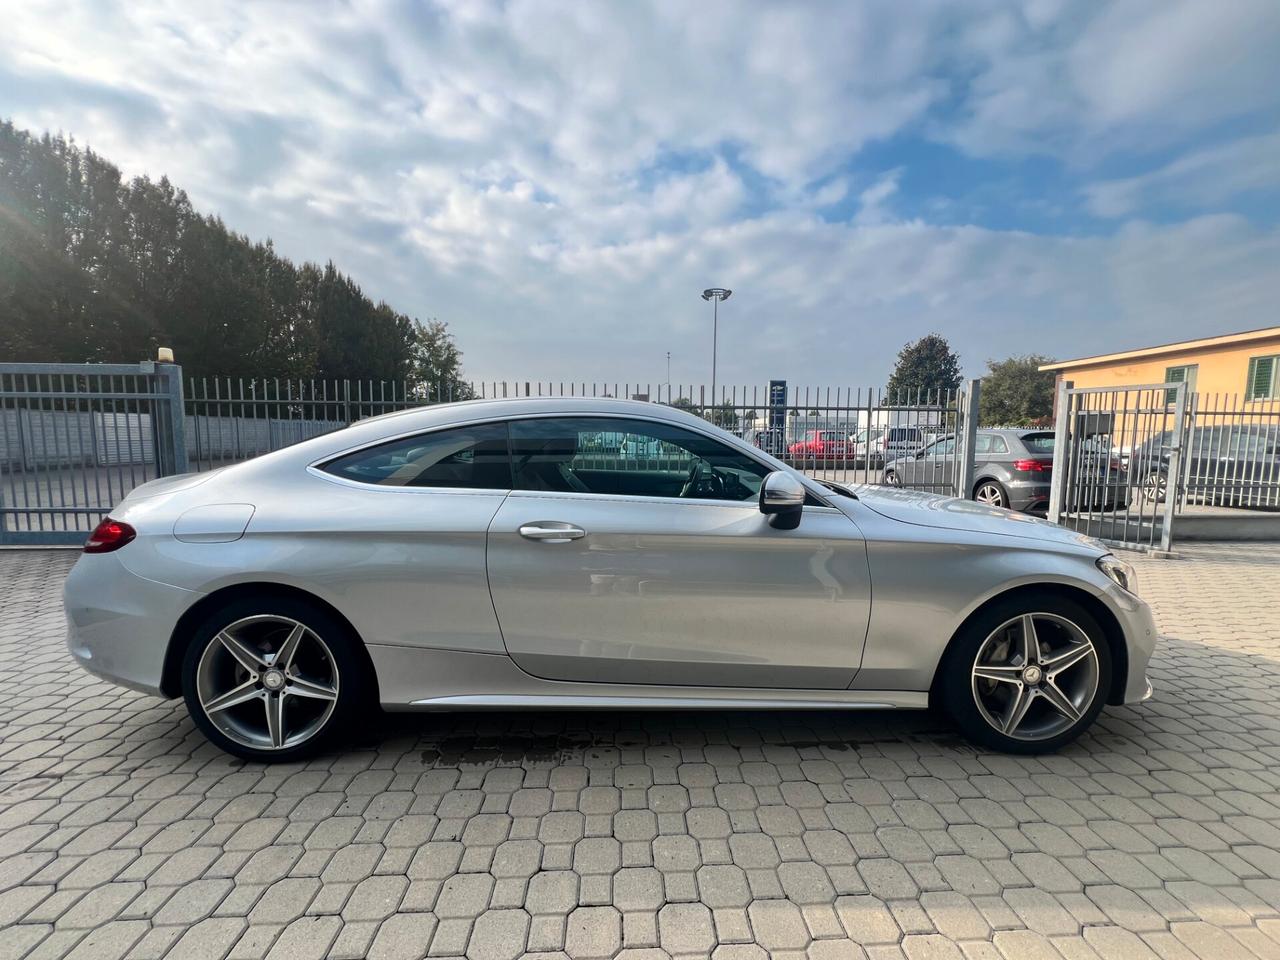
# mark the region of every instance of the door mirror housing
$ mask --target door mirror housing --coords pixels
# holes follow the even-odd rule
[[[759,508],[761,513],[767,516],[769,524],[778,529],[794,529],[799,525],[806,493],[804,486],[795,475],[782,471],[775,471],[766,475],[760,489]]]

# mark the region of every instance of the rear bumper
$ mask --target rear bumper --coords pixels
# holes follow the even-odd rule
[[[67,623],[67,646],[73,658],[88,672],[119,685],[153,695],[164,696],[161,687],[166,650],[177,620],[201,594],[138,577],[127,570],[115,554],[82,555],[70,572],[64,587],[64,607]]]

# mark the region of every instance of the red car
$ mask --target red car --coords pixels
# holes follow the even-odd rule
[[[788,454],[793,458],[802,458],[814,460],[835,460],[848,458],[852,451],[847,435],[839,431],[829,430],[811,430],[805,432],[802,439],[794,442],[788,446]]]

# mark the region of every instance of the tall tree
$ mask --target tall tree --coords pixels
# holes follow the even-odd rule
[[[889,379],[886,392],[890,403],[915,402],[917,395],[921,398],[953,390],[959,386],[962,376],[959,358],[951,349],[947,340],[936,334],[931,334],[907,345],[899,352],[895,367]]]
[[[35,137],[0,120],[0,360],[131,361],[153,356],[158,345],[172,346],[188,374],[395,380],[408,376],[417,342],[412,319],[385,304],[375,303],[333,265],[294,264],[276,253],[270,241],[257,243],[228,229],[220,219],[195,212],[184,192],[164,178],[126,180],[111,162],[61,136]]]
[[[1039,355],[1009,357],[1003,360],[987,360],[988,371],[982,381],[980,399],[980,419],[984,426],[1015,426],[1046,425],[1052,418],[1054,396],[1055,374],[1051,371],[1041,372],[1038,368],[1042,365],[1051,362],[1051,358]]]

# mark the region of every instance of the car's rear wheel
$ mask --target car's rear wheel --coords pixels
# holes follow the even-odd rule
[[[1162,471],[1153,471],[1144,477],[1141,487],[1141,498],[1148,503],[1163,503],[1167,493],[1167,474]]]
[[[1009,496],[1002,484],[995,480],[987,479],[979,482],[974,488],[974,500],[987,505],[1007,508],[1011,502]]]
[[[325,609],[297,598],[265,596],[235,599],[206,618],[196,630],[183,658],[182,692],[193,721],[212,742],[225,751],[245,759],[279,761],[309,757],[328,747],[340,731],[350,729],[353,717],[366,702],[370,687],[367,666],[348,627]]]
[[[899,487],[903,485],[899,474],[893,470],[887,470],[884,478],[887,485]]]
[[[971,620],[953,640],[939,668],[937,693],[942,706],[971,741],[1006,752],[1028,754],[1052,751],[1072,741],[1091,725],[1103,706],[1111,683],[1112,663],[1106,636],[1088,611],[1074,601],[1049,594],[1027,593],[993,604]]]

